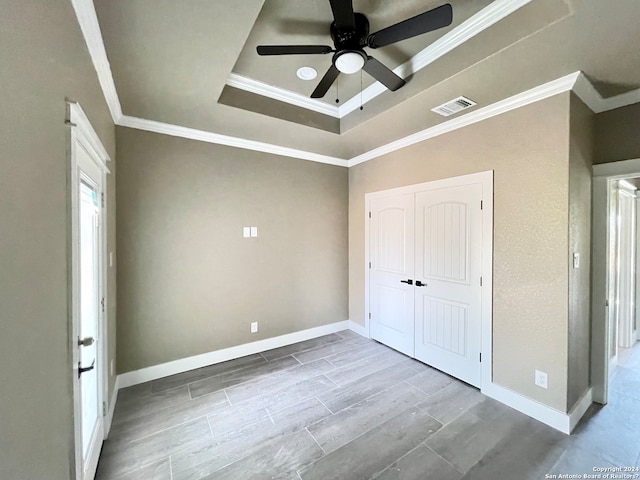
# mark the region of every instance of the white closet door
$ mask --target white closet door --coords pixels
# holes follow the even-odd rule
[[[482,213],[481,208],[482,186],[476,183],[416,193],[415,329],[415,358],[475,386],[480,386],[481,378],[480,354],[481,350],[481,297]]]
[[[371,267],[370,272],[370,289],[371,337],[407,355],[414,356],[414,289],[413,285],[414,273],[414,194],[374,199],[371,203],[370,236]]]

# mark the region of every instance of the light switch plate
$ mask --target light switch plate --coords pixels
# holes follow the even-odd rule
[[[257,227],[250,227],[250,236],[253,237],[257,237],[258,235],[258,231]]]
[[[249,238],[251,235],[251,227],[243,227],[243,237],[245,238]]]
[[[258,331],[258,322],[252,322],[251,325],[251,329],[250,327],[251,333],[257,333]]]

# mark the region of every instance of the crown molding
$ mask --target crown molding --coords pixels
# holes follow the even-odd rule
[[[157,133],[200,141],[210,143],[229,146],[272,154],[344,167],[348,167],[348,161],[344,159],[262,142],[205,131],[146,119],[123,115],[117,125]]]
[[[110,112],[113,120],[116,124],[123,114],[105,49],[101,32],[94,5],[93,0],[71,0],[74,9],[87,46]]]
[[[584,75],[580,72],[575,72],[495,103],[450,120],[374,149],[357,156],[349,160],[349,167],[351,167],[409,146],[472,124],[524,106],[572,89],[577,79]]]
[[[397,150],[454,130],[572,89],[593,112],[598,113],[640,102],[640,89],[605,99],[597,92],[588,79],[580,72],[573,73],[508,98],[379,147],[354,157],[349,160],[267,143],[169,124],[146,119],[123,115],[102,38],[94,5],[92,0],[71,0],[94,66],[114,123],[116,125],[234,147],[345,167],[350,167]],[[531,0],[496,0],[492,5],[497,4],[503,6],[501,11],[496,10],[490,19],[485,8],[482,12],[488,17],[483,22],[488,27],[491,20],[494,24],[501,15],[505,16],[509,5],[515,10],[517,4],[523,5]]]
[[[226,82],[226,85],[293,105],[336,118],[340,118],[338,107],[308,97],[294,92],[277,87],[243,76],[231,72]]]
[[[601,113],[640,102],[640,89],[636,89],[613,97],[603,98],[588,79],[585,75],[581,75],[577,80],[576,84],[573,90],[586,105],[595,113]]]

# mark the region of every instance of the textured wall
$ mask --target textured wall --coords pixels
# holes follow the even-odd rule
[[[494,279],[493,328],[494,382],[562,411],[566,410],[567,376],[568,206],[569,94],[566,93],[446,134],[356,166],[349,170],[349,304],[351,320],[364,323],[365,308],[364,301],[364,193],[482,171],[494,170]],[[549,390],[544,390],[533,384],[535,368],[549,373]]]
[[[0,282],[0,479],[37,479],[58,480],[71,478],[73,469],[73,418],[71,344],[68,302],[69,290],[68,255],[70,227],[68,221],[68,128],[65,124],[65,98],[79,101],[111,156],[115,157],[115,137],[113,125],[70,1],[52,2],[48,0],[31,0],[23,2],[0,0],[0,84],[2,88],[2,105],[0,112]],[[110,207],[114,207],[113,177],[109,177],[107,189],[111,197]],[[115,315],[115,292],[112,293],[108,314],[112,320]],[[115,272],[113,268],[109,273],[109,287],[115,286]],[[114,249],[114,231],[110,230],[109,248]],[[107,221],[113,227],[113,215]],[[109,342],[114,347],[114,337]]]
[[[347,168],[338,167],[133,130],[118,127],[118,289],[118,369],[119,373],[347,319]],[[242,226],[258,226],[258,238],[242,238]],[[250,322],[259,320],[259,334],[250,334]]]
[[[593,125],[594,115],[577,96],[571,95],[569,163],[569,258],[576,252],[580,254],[580,265],[576,270],[570,260],[569,270],[568,379],[567,410],[568,412],[590,386],[590,347],[591,321],[590,317],[591,247],[591,193],[593,142]]]
[[[595,116],[595,149],[594,164],[640,158],[640,113],[640,102],[632,105],[601,113]]]

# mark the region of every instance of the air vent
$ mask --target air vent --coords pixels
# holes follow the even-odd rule
[[[476,105],[476,103],[469,99],[463,96],[460,96],[439,106],[430,110],[443,116],[449,116]]]

